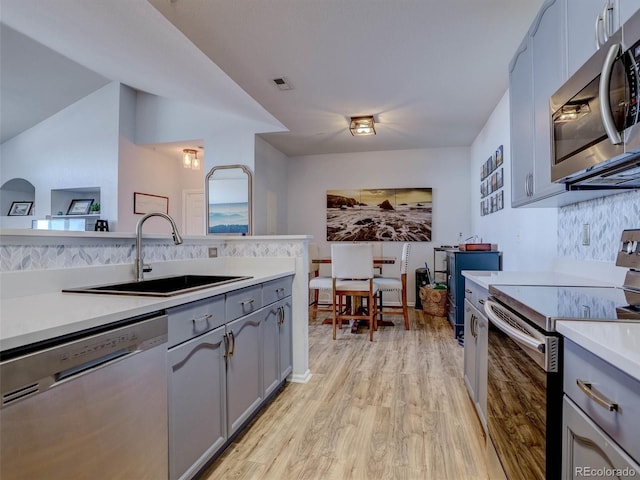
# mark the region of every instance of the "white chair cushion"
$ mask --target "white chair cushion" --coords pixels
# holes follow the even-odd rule
[[[313,277],[309,282],[309,289],[328,290],[332,290],[332,278],[330,277],[318,276],[320,277]]]
[[[384,291],[391,291],[402,290],[402,283],[400,279],[393,278],[389,277],[382,278],[374,278],[374,283],[378,288],[379,290]]]

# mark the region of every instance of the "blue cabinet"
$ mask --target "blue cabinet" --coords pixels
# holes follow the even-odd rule
[[[467,251],[449,250],[447,253],[447,272],[448,298],[449,309],[448,318],[454,329],[455,338],[462,338],[464,331],[464,315],[465,279],[461,272],[464,270],[481,270],[496,271],[501,269],[501,252],[495,251]]]

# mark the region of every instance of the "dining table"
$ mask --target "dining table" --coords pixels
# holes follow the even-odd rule
[[[373,261],[374,267],[378,268],[384,265],[390,265],[396,263],[396,257],[386,256],[374,256]],[[330,256],[326,257],[312,258],[310,263],[319,264],[331,264],[332,260]],[[396,326],[393,322],[387,320],[383,320],[381,316],[378,325],[381,326]],[[331,324],[333,319],[328,318],[323,321],[323,324]],[[352,332],[357,329],[357,324],[352,326]],[[316,270],[315,274],[317,277],[320,273]]]

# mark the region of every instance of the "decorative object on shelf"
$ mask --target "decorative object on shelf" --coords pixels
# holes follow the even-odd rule
[[[85,215],[89,214],[90,209],[95,199],[73,199],[71,202],[67,211],[67,215]]]
[[[103,231],[107,232],[109,231],[108,222],[107,220],[96,220],[96,222],[94,226],[94,231]]]
[[[418,241],[432,241],[432,188],[400,188],[391,189],[327,190],[327,213],[327,241],[393,241],[397,242]]]
[[[145,214],[158,212],[168,214],[168,209],[169,197],[165,196],[144,193],[138,192],[134,192],[134,214]]]
[[[504,197],[502,189],[504,182],[504,169],[500,167],[503,163],[503,145],[500,145],[493,155],[481,166],[481,178],[480,191],[481,195],[480,208],[481,216],[488,215],[504,208]]]
[[[360,117],[351,117],[350,126],[350,131],[353,136],[366,136],[375,135],[376,133],[374,124],[375,124],[373,116],[362,116]]]
[[[200,161],[197,156],[198,152],[194,149],[183,149],[183,167],[189,169],[200,170]]]
[[[95,214],[100,213],[100,203],[93,203],[90,208],[90,213],[91,213]]]
[[[14,201],[12,203],[7,216],[28,216],[30,213],[34,202],[30,201]]]

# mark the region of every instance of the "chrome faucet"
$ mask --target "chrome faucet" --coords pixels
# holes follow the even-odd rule
[[[143,276],[145,271],[151,271],[151,269],[145,270],[145,267],[141,253],[142,241],[142,226],[147,219],[154,216],[158,216],[166,219],[171,224],[173,239],[175,244],[178,245],[183,242],[182,238],[179,233],[174,220],[171,216],[160,212],[155,212],[144,215],[138,222],[136,228],[136,252],[135,267],[136,281],[143,281]]]

